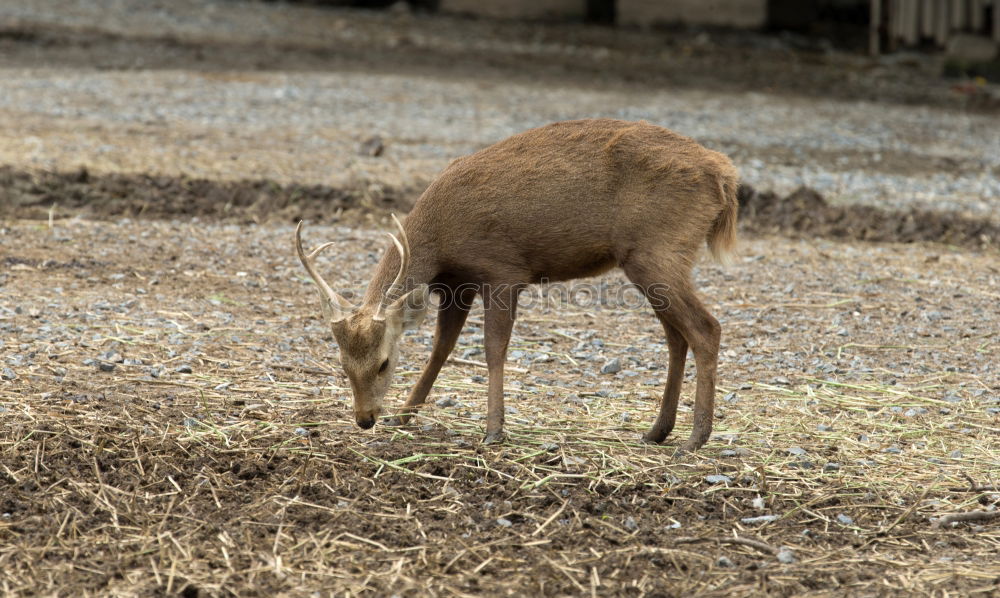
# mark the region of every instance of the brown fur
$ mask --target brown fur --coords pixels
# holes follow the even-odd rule
[[[514,299],[523,286],[543,280],[558,281],[593,275],[617,266],[643,290],[666,284],[667,296],[653,308],[664,327],[671,351],[670,368],[659,417],[645,438],[661,442],[673,426],[687,348],[692,348],[698,365],[694,431],[683,449],[695,449],[705,442],[711,430],[716,365],[720,332],[718,323],[702,306],[690,284],[690,271],[699,246],[705,242],[717,258],[733,248],[736,237],[738,175],[729,159],[669,130],[644,122],[595,119],[555,123],[518,134],[469,156],[454,160],[417,201],[404,226],[412,251],[404,292],[428,283],[448,299],[460,295],[466,304],[488,284],[494,296],[485,297],[485,348],[490,377],[487,429],[487,441],[501,439],[503,422],[503,364],[515,314]],[[399,416],[404,421],[425,399],[467,316],[468,306],[446,301],[439,313],[435,345],[430,361]],[[399,253],[390,250],[377,267],[360,312],[368,317],[376,310],[399,267]],[[380,338],[342,343],[341,352],[360,355],[378,345]]]

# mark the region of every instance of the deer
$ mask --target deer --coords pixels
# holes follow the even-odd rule
[[[719,262],[733,251],[736,241],[738,174],[730,159],[684,136],[654,124],[610,119],[586,119],[557,122],[519,133],[475,153],[453,160],[423,192],[402,223],[392,215],[399,236],[389,233],[391,245],[376,266],[359,307],[331,288],[318,271],[314,259],[334,242],[324,243],[306,255],[301,243],[302,220],[295,229],[295,252],[317,287],[352,390],[355,422],[367,430],[379,419],[398,359],[402,332],[419,326],[430,306],[431,293],[437,294],[437,320],[430,357],[401,408],[387,421],[392,426],[404,425],[426,401],[440,370],[454,348],[476,296],[482,297],[485,360],[488,372],[486,444],[504,442],[504,367],[517,309],[517,296],[531,284],[596,276],[617,266],[645,296],[664,330],[669,351],[667,379],[656,419],[641,440],[660,445],[674,428],[688,349],[692,351],[697,369],[692,432],[677,453],[696,451],[709,439],[712,428],[721,326],[699,299],[690,276],[702,242]]]

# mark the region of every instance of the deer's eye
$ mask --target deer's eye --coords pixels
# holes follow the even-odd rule
[[[389,360],[387,359],[385,360],[384,360],[379,368],[378,373],[380,374],[384,373],[387,369],[389,364]]]

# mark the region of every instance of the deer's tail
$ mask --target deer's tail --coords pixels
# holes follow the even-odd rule
[[[737,239],[738,194],[739,182],[735,176],[722,176],[719,181],[720,194],[722,202],[722,208],[711,226],[706,239],[708,247],[713,257],[720,262],[725,262],[727,257],[735,248]]]

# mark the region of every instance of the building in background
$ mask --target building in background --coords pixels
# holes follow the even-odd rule
[[[311,0],[317,3],[377,7],[384,7],[403,1],[423,10],[490,18],[559,21],[582,21],[643,27],[687,25],[691,26],[783,30],[815,34],[817,24],[853,26],[867,36],[867,45],[872,55],[904,48],[946,49],[984,61],[995,60],[1000,46],[1000,0]]]

